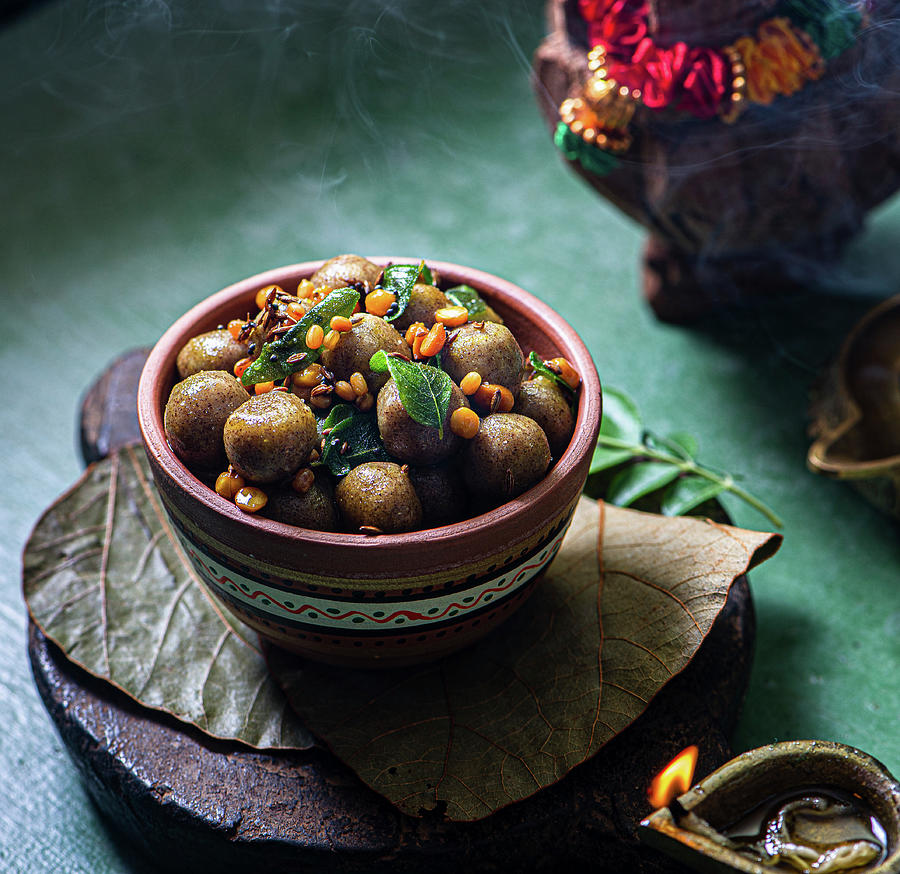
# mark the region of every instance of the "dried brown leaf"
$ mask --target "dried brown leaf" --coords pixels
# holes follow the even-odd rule
[[[559,554],[532,598],[498,631],[468,650],[427,666],[376,672],[354,671],[312,664],[276,650],[268,651],[270,666],[305,723],[369,785],[410,815],[439,811],[452,820],[478,820],[559,780],[637,718],[664,684],[688,664],[722,608],[734,579],[776,550],[781,538],[694,519],[663,517],[599,504],[583,497]]]
[[[256,635],[225,612],[193,573],[151,483],[148,464],[141,447],[129,447],[90,467],[76,484],[44,513],[34,530],[24,552],[23,587],[29,611],[40,629],[64,651],[68,658],[92,674],[113,684],[146,706],[164,711],[216,737],[238,740],[256,747],[305,748],[315,743],[269,675]]]

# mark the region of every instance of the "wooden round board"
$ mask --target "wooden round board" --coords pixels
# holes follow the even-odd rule
[[[181,722],[145,708],[72,664],[33,624],[30,630],[29,651],[38,691],[89,792],[114,829],[143,849],[148,859],[173,871],[204,869],[227,872],[372,872],[549,871],[562,870],[648,874],[675,874],[684,868],[636,841],[637,822],[651,811],[645,791],[654,775],[687,744],[700,745],[699,777],[732,756],[728,743],[747,684],[754,640],[754,615],[746,577],[735,582],[725,606],[690,665],[664,687],[639,719],[557,784],[476,823],[449,823],[436,818],[413,819],[400,813],[324,749],[283,753],[262,753],[239,744],[216,741]],[[86,394],[82,433],[88,458],[93,447],[90,430],[104,434],[104,452],[135,439],[133,418],[121,403],[122,379],[117,377],[115,402],[105,395],[112,381],[107,374]],[[137,350],[111,366],[136,373]]]

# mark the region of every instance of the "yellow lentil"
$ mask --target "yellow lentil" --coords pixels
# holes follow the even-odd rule
[[[306,346],[311,350],[315,350],[319,348],[323,345],[324,337],[324,330],[319,324],[312,324],[308,330],[305,339]]]
[[[396,298],[394,294],[383,289],[376,289],[368,294],[365,299],[365,307],[367,312],[373,315],[382,317],[386,315],[391,306],[396,302]]]
[[[239,379],[241,378],[243,374],[253,361],[250,357],[245,357],[238,360],[235,364],[233,369],[235,377]]]
[[[404,339],[409,347],[412,348],[416,337],[421,333],[423,334],[427,333],[427,329],[423,322],[413,322],[406,330]]]
[[[334,316],[330,321],[330,329],[343,333],[352,330],[352,324],[350,319],[342,316]]]
[[[356,395],[361,397],[368,392],[368,386],[364,376],[361,372],[357,371],[350,376],[349,382],[352,389]]]
[[[309,365],[303,370],[293,374],[292,379],[293,385],[299,387],[312,387],[318,385],[322,380],[322,374],[323,368],[319,363],[314,363]]]
[[[230,501],[234,501],[236,494],[245,484],[245,479],[230,469],[218,475],[215,485],[215,490],[217,494]]]
[[[454,305],[437,309],[434,314],[435,321],[443,323],[447,327],[458,327],[464,324],[468,321],[469,314],[465,307]]]
[[[470,396],[474,394],[482,384],[482,376],[476,371],[471,371],[465,375],[459,383],[459,387],[465,395]]]
[[[429,358],[439,353],[443,347],[446,339],[446,331],[443,323],[437,321],[422,340],[419,346],[419,355],[424,358]]]
[[[350,382],[341,380],[337,382],[336,381],[334,389],[336,394],[343,400],[350,402],[355,402],[357,395]]]
[[[255,303],[258,309],[261,310],[265,308],[270,297],[278,293],[283,293],[283,289],[277,285],[269,285],[258,290],[255,297]]]
[[[450,428],[453,433],[465,439],[473,439],[477,434],[480,427],[480,420],[478,414],[470,408],[466,407],[459,407],[451,414],[450,421]]]
[[[574,390],[580,385],[581,379],[578,373],[567,359],[563,357],[557,357],[546,362],[547,366],[552,370],[557,373],[570,388]]]
[[[294,321],[300,321],[306,313],[306,308],[298,301],[293,301],[287,304],[286,311],[287,315]]]
[[[514,398],[511,391],[504,386],[487,382],[483,382],[472,397],[479,406],[492,412],[510,412],[514,405]],[[495,396],[499,391],[499,400],[495,401]]]
[[[255,513],[262,509],[267,504],[267,495],[262,489],[252,486],[243,486],[235,495],[235,504],[243,511],[249,513]]]

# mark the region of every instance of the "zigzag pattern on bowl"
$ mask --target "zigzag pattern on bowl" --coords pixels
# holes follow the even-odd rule
[[[579,495],[554,519],[550,519],[533,535],[509,544],[493,553],[486,559],[467,561],[464,555],[450,569],[428,573],[404,573],[405,568],[398,567],[395,574],[385,580],[366,577],[355,579],[317,568],[306,572],[277,564],[277,558],[243,554],[217,539],[171,504],[164,492],[159,494],[175,531],[187,551],[193,547],[212,566],[221,566],[229,573],[292,595],[305,594],[340,602],[381,602],[432,597],[436,590],[448,594],[487,584],[530,560],[568,529]]]
[[[197,573],[216,594],[240,605],[243,610],[293,626],[314,630],[326,629],[330,634],[344,629],[355,634],[367,631],[378,631],[389,625],[405,626],[409,630],[432,626],[464,614],[471,614],[492,607],[532,581],[552,560],[558,550],[567,529],[567,524],[542,550],[499,575],[485,578],[477,587],[466,586],[467,594],[461,598],[455,593],[442,592],[411,599],[399,592],[378,602],[353,602],[324,595],[316,597],[305,593],[298,599],[281,589],[265,585],[232,570],[227,573],[217,567],[212,557],[180,535],[184,547]]]

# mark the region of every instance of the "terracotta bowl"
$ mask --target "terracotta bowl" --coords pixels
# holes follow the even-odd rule
[[[480,271],[430,260],[446,287],[465,282],[478,290],[505,320],[527,355],[532,349],[544,358],[564,355],[583,376],[575,432],[565,452],[540,482],[518,498],[487,513],[451,525],[399,534],[371,536],[313,531],[246,514],[217,495],[186,468],[165,441],[163,425],[164,406],[177,377],[175,362],[179,349],[190,337],[247,314],[258,288],[275,283],[290,289],[314,273],[322,261],[286,266],[248,278],[207,298],[174,323],[152,350],[141,377],[138,395],[139,423],[153,475],[174,530],[197,574],[234,615],[275,645],[316,660],[362,667],[392,666],[434,659],[465,646],[501,623],[524,601],[560,546],[587,476],[601,416],[601,388],[591,356],[573,329],[545,304],[511,283]],[[373,258],[377,263],[408,262],[416,259]]]

